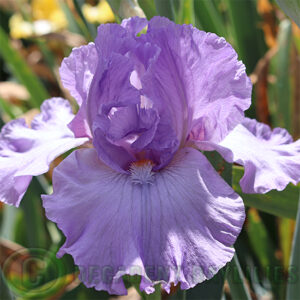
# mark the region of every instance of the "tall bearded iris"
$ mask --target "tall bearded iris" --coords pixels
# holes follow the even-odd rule
[[[217,150],[228,162],[235,162],[245,167],[245,174],[241,181],[243,192],[264,193],[272,189],[282,190],[289,182],[296,183],[300,181],[300,142],[294,142],[284,129],[271,129],[267,126],[244,117],[244,112],[251,104],[251,83],[245,72],[245,68],[230,45],[223,38],[199,30],[189,25],[177,25],[164,18],[156,17],[149,21],[138,18],[125,20],[121,25],[114,24],[100,25],[95,42],[75,49],[63,62],[60,70],[62,82],[79,104],[80,109],[74,118],[67,101],[59,98],[49,99],[43,105],[40,113],[28,128],[21,119],[7,124],[1,132],[0,157],[1,200],[9,204],[18,205],[33,175],[37,175],[47,171],[50,162],[57,156],[74,147],[85,145],[70,155],[55,169],[53,177],[54,192],[51,196],[42,196],[47,217],[56,223],[67,238],[57,256],[70,253],[82,272],[82,279],[87,286],[117,294],[127,293],[121,276],[141,274],[141,290],[151,293],[155,284],[159,283],[169,292],[171,283],[180,284],[182,289],[188,289],[211,277],[233,257],[234,251],[232,247],[242,227],[245,218],[243,201],[218,174],[199,150]],[[147,28],[146,34],[139,33]]]

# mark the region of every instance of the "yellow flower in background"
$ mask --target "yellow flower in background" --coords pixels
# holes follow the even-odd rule
[[[107,2],[108,1],[102,0],[95,6],[91,6],[90,4],[85,4],[82,6],[82,10],[84,15],[88,22],[93,23],[102,23],[113,22],[115,19],[114,14],[111,8]]]
[[[34,20],[46,20],[51,22],[56,30],[67,27],[67,21],[63,11],[62,10],[57,0],[32,0],[31,4],[32,10],[32,15]]]
[[[9,21],[10,33],[11,37],[15,39],[26,38],[27,38],[33,35],[33,27],[31,23],[26,21],[24,21],[23,17],[19,14],[15,13],[17,14],[12,15],[12,16]]]
[[[24,38],[28,38],[34,35],[41,35],[56,31],[65,28],[67,25],[67,21],[65,16],[59,5],[59,1],[55,0],[31,0],[31,12],[32,22],[24,20],[21,14],[17,13],[12,16],[9,21],[10,33],[13,38],[17,39]]]

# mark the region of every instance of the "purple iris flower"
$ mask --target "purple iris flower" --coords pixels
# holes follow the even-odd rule
[[[149,21],[138,18],[124,20],[121,25],[115,24],[100,25],[95,43],[73,49],[70,56],[64,59],[60,71],[62,82],[81,106],[75,118],[67,101],[60,98],[47,99],[41,108],[41,112],[28,128],[23,120],[12,121],[3,128],[0,139],[0,200],[8,204],[18,205],[32,177],[47,172],[51,160],[70,149],[82,145],[81,149],[74,151],[53,171],[53,195],[43,196],[43,202],[48,218],[56,223],[66,237],[66,242],[59,251],[58,256],[70,253],[81,270],[81,279],[88,286],[114,294],[127,294],[122,278],[124,274],[141,275],[140,288],[148,293],[154,292],[154,284],[160,283],[169,292],[171,283],[180,284],[182,289],[188,289],[213,276],[233,258],[234,250],[233,245],[242,227],[245,217],[243,201],[213,168],[200,150],[217,150],[228,162],[235,162],[245,167],[245,174],[241,181],[242,191],[250,193],[264,193],[272,189],[283,190],[290,181],[295,184],[300,181],[300,141],[294,142],[286,130],[277,128],[272,131],[268,126],[244,117],[244,111],[250,107],[252,86],[242,62],[238,61],[236,52],[223,38],[199,30],[189,25],[177,25],[165,18],[156,17]]]

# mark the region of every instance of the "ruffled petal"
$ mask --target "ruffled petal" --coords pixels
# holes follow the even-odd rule
[[[144,159],[152,159],[157,166],[159,170],[168,164],[179,147],[184,147],[187,140],[194,142],[202,141],[218,143],[244,118],[244,110],[248,108],[251,102],[251,83],[246,74],[244,65],[237,60],[237,54],[225,40],[214,35],[200,31],[190,25],[177,25],[165,18],[155,17],[151,21],[135,18],[126,20],[121,24],[107,24],[99,26],[95,44],[98,55],[98,65],[90,87],[87,105],[87,120],[100,158],[108,165],[117,170],[128,164],[128,160],[131,154],[139,160],[142,154]],[[144,109],[149,110],[148,115],[156,116],[146,128],[141,128],[140,123],[149,123],[140,112]],[[117,161],[108,153],[110,149],[114,151],[126,153],[125,161]],[[120,140],[111,135],[113,129],[119,131],[118,135],[128,134]],[[95,129],[98,137],[102,136],[106,139],[104,148],[103,143],[95,140]],[[129,119],[129,113],[135,110],[130,106],[136,106],[136,118]],[[148,24],[147,34],[136,34]],[[112,117],[114,113],[122,117],[117,119]]]
[[[78,112],[75,117],[69,125],[69,127],[74,133],[75,137],[91,137],[90,129],[87,122],[86,103],[91,83],[95,73],[98,62],[98,56],[94,42],[87,45],[73,49],[69,57],[64,59],[60,68],[60,74],[62,83],[66,89],[68,89],[71,94],[75,99],[80,107]]]
[[[98,59],[96,48],[94,43],[90,43],[87,45],[83,46],[73,49],[69,57],[65,58],[62,62],[60,69],[60,75],[62,83],[66,89],[68,89],[71,94],[75,99],[78,103],[79,107],[87,99],[89,88],[97,67]]]
[[[140,36],[146,41],[156,45],[161,49],[160,54],[147,73],[142,79],[143,93],[159,107],[159,112],[168,111],[179,138],[183,145],[187,138],[204,141],[219,142],[244,118],[244,111],[250,106],[252,85],[245,71],[245,67],[242,62],[238,61],[236,52],[224,39],[214,34],[201,31],[190,25],[177,25],[165,18],[155,17],[149,21],[147,34]]]
[[[3,127],[0,136],[0,180],[1,184],[0,191],[0,201],[13,205],[18,206],[31,180],[32,176],[36,176],[44,173],[48,171],[50,163],[58,156],[73,148],[85,143],[88,139],[75,139],[73,133],[68,129],[67,124],[71,121],[74,116],[68,101],[61,98],[52,98],[44,102],[41,107],[41,113],[35,117],[31,124],[31,129],[27,126],[24,119],[18,119],[10,122]]]
[[[281,191],[290,183],[297,184],[300,180],[300,140],[294,142],[291,136],[285,129],[279,128],[272,130],[269,126],[247,118],[239,125],[221,142],[216,150],[220,152],[226,160],[240,164],[245,167],[245,172],[243,177],[240,182],[243,192],[248,193],[265,193],[273,189]]]
[[[109,63],[109,67],[101,75],[97,73],[93,81],[88,103],[88,109],[90,125],[93,135],[93,143],[97,151],[100,158],[108,165],[118,171],[130,162],[134,161],[134,157],[129,161],[130,155],[127,151],[114,143],[113,139],[117,139],[117,134],[120,138],[120,129],[123,129],[122,134],[128,133],[137,127],[137,119],[132,118],[132,107],[136,110],[136,106],[140,101],[140,92],[130,84],[130,75],[133,70],[133,63],[127,58],[118,54],[113,54]],[[114,114],[123,114],[122,118],[115,119]],[[124,153],[123,157],[111,155],[113,153]],[[130,117],[128,112],[131,112],[131,117]]]
[[[53,177],[54,191],[52,195],[42,197],[47,216],[51,220],[56,222],[67,238],[65,243],[59,251],[58,256],[68,253],[72,255],[75,262],[81,269],[81,280],[89,287],[94,287],[98,290],[105,290],[113,294],[127,294],[121,276],[138,274],[142,276],[140,288],[148,293],[154,292],[153,286],[161,281],[164,289],[169,291],[171,283],[181,283],[181,289],[188,289],[205,280],[210,278],[231,259],[234,253],[233,245],[242,227],[244,220],[244,208],[242,200],[223,180],[199,151],[191,148],[184,148],[179,152],[168,166],[159,172],[152,172],[150,164],[132,165],[131,175],[117,173],[100,162],[94,149],[81,149],[74,152],[55,169]]]
[[[147,19],[138,17],[131,17],[133,18],[124,19],[121,24],[122,28],[123,27],[134,34],[135,35],[136,35],[144,29],[148,24],[148,23]]]

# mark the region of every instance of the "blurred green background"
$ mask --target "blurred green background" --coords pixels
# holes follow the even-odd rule
[[[98,24],[110,22],[119,22],[124,18],[136,15],[149,19],[155,15],[165,16],[180,24],[189,22],[202,30],[213,32],[224,37],[231,43],[246,66],[247,72],[253,83],[253,103],[246,115],[273,126],[286,127],[296,140],[300,135],[300,29],[279,7],[273,0],[125,0],[95,1],[67,0],[63,1],[49,0],[0,0],[0,127],[13,118],[22,117],[29,123],[37,112],[42,101],[52,96],[60,96],[69,99],[74,105],[74,101],[60,83],[58,69],[63,58],[69,54],[72,48],[94,40]],[[170,295],[162,292],[162,299],[300,299],[300,252],[298,240],[295,239],[292,266],[290,262],[294,232],[298,232],[295,223],[299,199],[299,187],[289,185],[284,192],[271,192],[265,195],[244,195],[237,184],[243,173],[242,168],[234,166],[227,180],[232,181],[233,188],[243,197],[247,210],[247,220],[235,246],[237,254],[233,261],[214,278],[186,292],[179,291],[178,287],[173,288]],[[1,271],[0,299],[117,299],[105,293],[86,288],[78,281],[78,270],[73,264],[72,258],[65,255],[61,260],[55,259],[55,254],[64,239],[57,227],[46,219],[41,205],[40,194],[51,192],[51,170],[47,175],[34,178],[19,209],[0,204],[0,263]],[[159,299],[160,295],[146,296],[138,293],[131,286],[137,285],[139,278],[125,278],[129,291],[129,296],[118,299]],[[226,165],[215,153],[210,158],[218,171]],[[53,167],[60,162],[61,158],[54,162]]]

